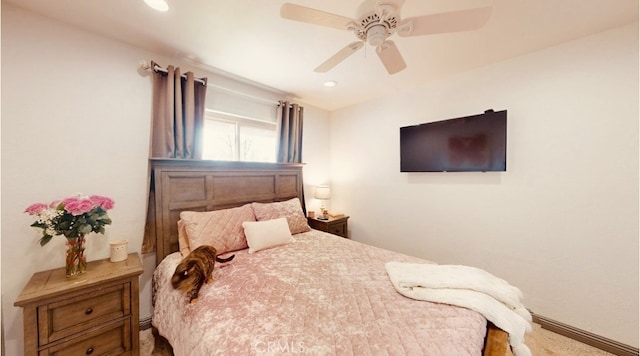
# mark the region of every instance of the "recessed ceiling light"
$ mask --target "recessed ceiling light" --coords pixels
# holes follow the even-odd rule
[[[327,87],[335,87],[337,84],[337,82],[333,80],[328,81],[324,82],[324,86]]]
[[[168,3],[164,0],[144,0],[145,3],[150,7],[158,11],[166,12],[169,8]]]

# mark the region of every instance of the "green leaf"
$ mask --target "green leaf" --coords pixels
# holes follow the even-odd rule
[[[49,235],[44,235],[40,240],[40,246],[44,246],[45,245],[51,240],[53,236]]]
[[[61,221],[58,226],[58,230],[64,231],[65,230],[69,230],[71,225],[71,222],[69,221]]]
[[[87,234],[91,232],[92,230],[92,226],[89,224],[83,224],[78,227],[78,232],[81,234]]]

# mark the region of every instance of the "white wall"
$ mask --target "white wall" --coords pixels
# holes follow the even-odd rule
[[[506,279],[524,291],[527,306],[537,314],[638,347],[638,26],[631,25],[428,84],[418,89],[336,111],[331,114],[331,151],[332,205],[352,216],[349,222],[353,239],[418,256],[441,263],[478,266]],[[403,126],[480,113],[489,108],[508,111],[508,146],[507,173],[399,173],[399,127]]]
[[[329,145],[330,141],[329,112],[310,106],[304,106],[303,140],[302,159],[306,164],[303,170],[305,199],[307,210],[318,210],[322,202],[313,198],[316,185],[329,184],[330,180],[330,150]]]
[[[23,354],[23,322],[21,309],[12,305],[33,272],[64,266],[64,239],[56,237],[45,247],[40,247],[38,231],[28,226],[34,221],[22,211],[31,203],[52,201],[77,192],[110,196],[116,201],[115,209],[108,212],[114,223],[106,228],[106,234],[90,236],[87,245],[87,256],[89,261],[108,257],[108,241],[123,238],[129,239],[129,252],[140,252],[146,212],[147,164],[151,106],[151,81],[148,73],[137,69],[140,61],[153,59],[165,66],[169,64],[179,65],[184,70],[191,69],[178,60],[151,53],[44,18],[2,3],[2,147],[2,216],[2,310],[5,352],[9,355]],[[329,158],[323,151],[328,140],[329,113],[323,110],[305,106],[305,135],[303,139],[306,177],[312,178],[311,185],[329,178]],[[151,276],[155,262],[154,254],[143,255],[145,271],[141,278],[140,318],[151,317]],[[252,95],[263,95],[265,90],[196,69],[195,76],[207,76],[210,82],[240,91],[250,90]]]

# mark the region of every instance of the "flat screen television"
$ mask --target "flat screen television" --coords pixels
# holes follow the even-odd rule
[[[506,171],[507,110],[499,111],[487,110],[482,114],[455,118],[400,128],[400,172],[475,172]]]

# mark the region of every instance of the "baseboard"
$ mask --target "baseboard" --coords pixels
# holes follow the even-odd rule
[[[578,341],[616,355],[623,356],[639,356],[639,349],[595,334],[545,317],[531,312],[533,318],[533,322],[539,324],[542,328]]]
[[[148,329],[152,327],[152,322],[151,324],[152,318],[150,317],[146,317],[148,318],[141,319],[139,322],[139,328],[141,331],[144,330]]]

